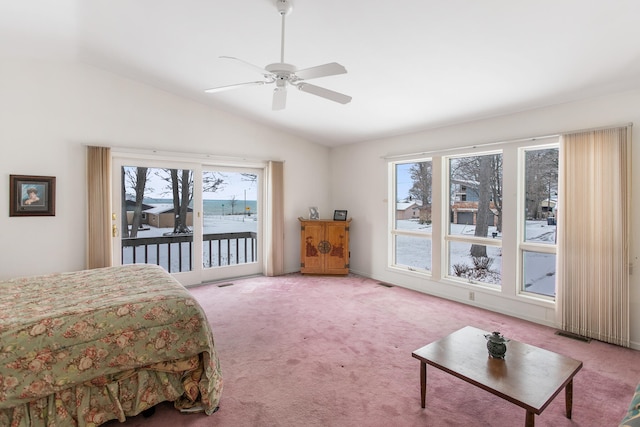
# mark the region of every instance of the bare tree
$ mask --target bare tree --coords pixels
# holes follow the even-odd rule
[[[191,231],[188,227],[187,223],[188,211],[188,207],[192,198],[192,172],[187,169],[172,169],[166,170],[165,168],[164,173],[168,172],[169,177],[163,176],[158,172],[158,176],[167,181],[171,190],[174,216],[174,225],[173,234],[185,234]]]
[[[491,163],[491,158],[488,156],[480,156],[478,162],[478,170],[477,174],[478,180],[478,208],[476,216],[476,220],[474,236],[481,237],[486,237],[488,233],[489,220],[491,213],[490,207],[491,195],[490,181],[492,176]],[[486,245],[472,244],[470,252],[471,256],[475,258],[482,257],[487,257]]]
[[[192,182],[191,184],[192,175],[191,171],[187,169],[180,170],[176,169],[171,169],[170,172],[174,217],[174,234],[183,234],[191,232],[187,225],[188,207],[192,198]]]
[[[205,171],[203,174],[203,192],[216,192],[224,188],[225,181],[224,180],[224,175],[217,172]]]
[[[503,190],[502,165],[503,159],[502,155],[492,155],[490,164],[491,176],[490,182],[491,196],[491,200],[493,203],[493,207],[496,212],[496,228],[498,232],[502,232],[502,221],[503,217],[502,210],[502,205],[503,197],[502,199]],[[491,212],[487,215],[493,216],[493,212]]]
[[[408,193],[413,198],[420,201],[420,223],[431,222],[432,183],[432,161],[426,161],[413,164],[409,170],[410,176],[413,182],[413,184]]]
[[[493,224],[494,216],[497,216],[496,227],[499,232],[502,228],[502,155],[497,153],[492,155],[474,156],[455,159],[451,162],[451,178],[465,183],[468,191],[472,191],[477,195],[478,203],[474,236],[479,237],[486,237],[488,233],[488,227]],[[486,257],[486,246],[473,244],[470,251],[472,257]],[[491,209],[495,209],[496,213]]]
[[[242,178],[242,182],[243,181],[254,183],[257,183],[257,176],[256,174],[246,173],[241,173]]]
[[[123,190],[122,235],[124,237],[129,237],[133,238],[137,237],[137,233],[142,223],[142,207],[148,175],[148,168],[144,167],[122,167]],[[127,182],[126,186],[134,191],[134,208],[130,232],[127,219],[125,181]]]
[[[122,167],[121,170],[121,230],[121,238],[126,238],[130,237],[128,220],[127,209],[127,200],[126,183],[125,179],[126,175],[125,171],[125,167]]]
[[[557,192],[558,176],[558,148],[550,148],[552,149],[535,150],[527,151],[525,165],[526,214],[527,218],[534,219],[539,219],[543,217],[541,208],[543,200],[548,200],[547,206],[550,210],[552,197]]]
[[[194,193],[193,188],[193,171],[186,169],[163,169],[156,172],[156,175],[167,183],[167,189],[171,192],[174,214],[174,234],[184,234],[192,231],[188,226],[188,218],[189,206],[192,202]],[[215,192],[223,188],[224,183],[223,175],[215,172],[203,172],[202,180],[203,184],[203,192]]]
[[[173,233],[186,233],[191,232],[187,224],[189,206],[193,199],[193,171],[185,169],[150,169],[144,167],[122,167],[122,216],[121,221],[122,237],[137,237],[137,233],[142,223],[142,207],[145,194],[154,189],[147,187],[149,174],[153,170],[155,175],[166,182],[166,190],[162,194],[171,194],[174,211],[174,228]],[[215,192],[224,187],[224,176],[219,172],[203,172],[203,191]],[[132,192],[135,202],[130,232],[127,216],[127,191]],[[255,181],[257,175],[247,174],[247,181],[253,176]]]

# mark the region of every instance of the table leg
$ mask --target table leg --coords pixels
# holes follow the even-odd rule
[[[425,409],[426,393],[426,363],[422,361],[420,363],[420,376],[421,398],[421,407]]]
[[[571,379],[567,384],[565,388],[565,397],[566,413],[566,417],[571,420],[572,415],[572,411],[573,389],[573,380]]]
[[[526,427],[534,427],[535,417],[535,413],[533,412],[527,411],[526,415],[525,426]]]

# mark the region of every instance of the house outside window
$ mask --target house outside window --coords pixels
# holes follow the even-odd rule
[[[392,200],[395,200],[395,206],[392,212],[390,263],[392,267],[429,274],[431,270],[432,232],[431,210],[432,200],[432,163],[430,159],[424,159],[408,163],[391,163],[390,167],[393,178]]]
[[[502,152],[479,155],[447,157],[449,200],[449,221],[445,235],[445,244],[447,256],[447,278],[470,283],[480,283],[494,287],[501,287],[502,254]]]

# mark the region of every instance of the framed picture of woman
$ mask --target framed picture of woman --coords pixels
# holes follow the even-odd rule
[[[55,216],[55,177],[47,176],[15,175],[10,175],[10,216]]]

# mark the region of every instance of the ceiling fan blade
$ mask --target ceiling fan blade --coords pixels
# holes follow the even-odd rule
[[[296,85],[298,89],[304,92],[310,93],[338,103],[345,104],[349,103],[352,99],[352,97],[347,95],[324,88],[314,85],[306,83],[301,83]]]
[[[345,67],[335,62],[308,68],[297,71],[295,74],[299,79],[304,80],[347,73],[347,71]]]
[[[224,91],[238,88],[247,86],[251,86],[262,85],[266,83],[263,81],[255,81],[253,82],[248,82],[242,83],[223,86],[219,87],[211,88],[205,90],[206,93],[215,93]]]
[[[272,106],[272,110],[281,110],[285,108],[286,104],[286,100],[287,92],[285,87],[274,87]]]
[[[260,73],[261,74],[266,76],[270,76],[273,74],[272,73],[262,67],[255,65],[241,59],[229,56],[221,56],[218,58],[225,59],[230,59],[238,62],[244,66],[249,68]]]

